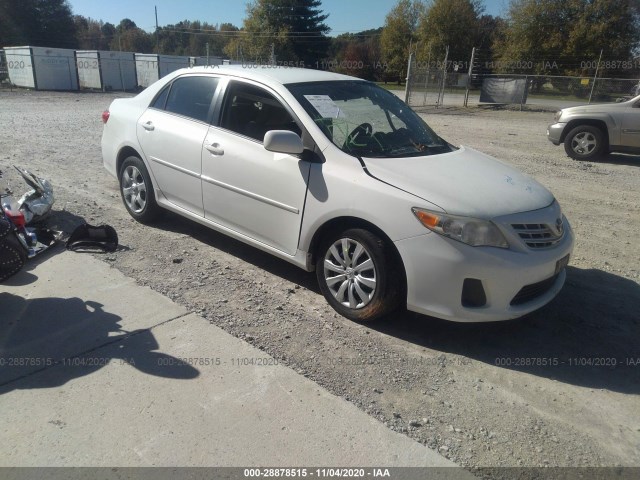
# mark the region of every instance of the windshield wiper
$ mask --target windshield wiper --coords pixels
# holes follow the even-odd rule
[[[442,148],[446,146],[445,144],[439,144],[435,143],[427,144],[415,142],[411,139],[410,141],[414,148],[420,152],[422,152],[428,149],[437,148]]]

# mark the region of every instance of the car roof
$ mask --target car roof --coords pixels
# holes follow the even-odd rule
[[[353,80],[362,81],[358,78],[340,74],[318,70],[302,68],[295,68],[280,66],[258,65],[248,64],[246,65],[232,65],[195,67],[187,69],[182,69],[195,73],[206,72],[214,74],[227,74],[266,83],[273,83],[286,84],[310,82],[325,81]]]

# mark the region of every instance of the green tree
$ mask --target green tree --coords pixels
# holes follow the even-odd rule
[[[100,21],[78,15],[73,16],[76,29],[76,36],[78,49],[85,50],[108,50],[113,35],[108,33],[110,30],[104,28],[104,23]]]
[[[326,56],[330,40],[326,35],[330,29],[324,22],[328,16],[320,10],[321,0],[255,0],[247,6],[247,14],[240,34],[225,46],[225,52],[233,58],[241,58],[251,61],[268,62],[273,52],[279,61],[299,61],[310,67]]]
[[[112,24],[108,22],[102,25],[101,30],[103,37],[109,40],[113,39],[112,38],[116,33],[116,27]]]
[[[206,37],[209,44],[209,49],[210,55],[220,57],[224,56],[224,49],[229,42],[236,36],[239,31],[238,27],[230,23],[223,23],[215,27],[215,31],[213,34]]]
[[[0,0],[0,45],[7,46],[27,45],[66,48],[76,48],[76,29],[71,10],[66,0]]]
[[[155,37],[141,29],[130,19],[124,18],[115,29],[115,34],[110,43],[110,49],[124,51],[142,53],[153,53],[155,45]]]
[[[161,30],[161,52],[168,54],[190,55],[197,56],[205,56],[207,52],[207,43],[209,46],[209,52],[210,56],[223,56],[223,50],[226,45],[233,37],[238,28],[230,23],[224,23],[220,25],[213,25],[206,22],[194,21],[186,21],[186,20],[174,26],[167,26]],[[170,50],[163,41],[164,31],[171,30],[180,33],[180,39],[178,49]]]
[[[33,44],[36,35],[38,30],[38,20],[36,16],[35,3],[33,0],[27,0],[18,2],[11,0],[0,0],[0,47],[5,46],[17,46]]]
[[[66,0],[36,0],[37,15],[40,20],[40,36],[44,46],[68,48],[76,48],[76,32],[71,9]]]
[[[494,47],[501,72],[508,72],[525,64],[530,68],[525,69],[519,68],[519,73],[549,73],[550,65],[554,74],[587,74],[582,63],[587,60],[597,60],[602,49],[603,59],[621,61],[631,59],[640,46],[640,3],[636,0],[567,0],[560,2],[553,0],[512,0],[506,20],[507,24],[503,38],[497,39]],[[619,76],[629,72],[619,68],[605,69],[601,73]]]
[[[484,8],[480,0],[434,0],[431,5],[421,19],[418,28],[419,45],[418,50],[418,58],[422,60],[444,60],[446,48],[449,47],[448,61],[461,62],[468,61],[473,47],[475,47],[480,35],[480,18]]]
[[[128,18],[123,18],[120,22],[116,28],[116,30],[120,33],[130,30],[138,28],[134,21]]]
[[[384,64],[381,60],[380,47],[380,38],[383,27],[364,31],[353,34],[351,33],[345,33],[332,38],[329,54],[330,61],[326,62],[324,65],[333,71],[350,75],[369,80],[378,80],[383,78],[384,70]]]
[[[408,58],[410,50],[417,40],[417,26],[420,19],[423,16],[425,7],[423,3],[417,0],[399,0],[395,7],[387,14],[380,41],[380,45],[382,57],[387,66],[386,74],[389,78],[397,80],[399,84],[406,75],[406,70]]]

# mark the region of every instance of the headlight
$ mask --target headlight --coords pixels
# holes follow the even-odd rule
[[[558,122],[560,119],[562,115],[563,111],[561,110],[559,111],[557,111],[554,116],[554,122]]]
[[[468,217],[455,216],[413,207],[412,211],[421,223],[429,229],[439,234],[472,246],[490,246],[502,248],[509,248],[509,244],[496,225],[489,221]]]

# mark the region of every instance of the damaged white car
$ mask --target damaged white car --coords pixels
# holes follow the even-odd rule
[[[401,306],[417,312],[454,321],[491,321],[517,318],[546,304],[560,292],[573,244],[573,233],[554,196],[539,183],[509,166],[472,149],[453,146],[434,133],[420,117],[394,95],[372,83],[343,75],[305,69],[231,67],[180,69],[157,82],[134,98],[115,100],[103,115],[102,149],[105,168],[119,181],[122,199],[131,216],[144,223],[152,221],[161,209],[168,209],[295,264],[308,271],[315,270],[321,290],[332,307],[347,318],[362,321],[378,318]]]

